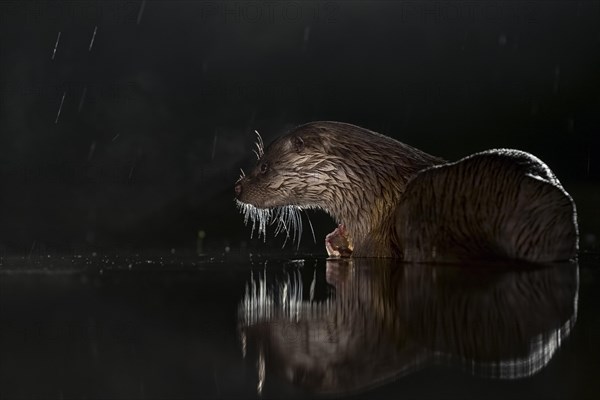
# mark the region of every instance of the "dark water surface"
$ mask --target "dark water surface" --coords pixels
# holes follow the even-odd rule
[[[600,256],[584,254],[577,263],[530,267],[504,265],[490,266],[449,266],[398,264],[382,261],[331,262],[321,258],[271,258],[227,257],[139,256],[78,255],[65,257],[3,257],[0,266],[0,399],[134,399],[269,398],[355,395],[376,398],[596,398],[600,390],[597,373],[600,362],[600,312]]]

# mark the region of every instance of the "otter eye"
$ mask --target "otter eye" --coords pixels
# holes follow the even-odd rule
[[[263,162],[260,167],[260,172],[264,174],[265,173],[266,173],[269,167],[268,163],[267,162]]]

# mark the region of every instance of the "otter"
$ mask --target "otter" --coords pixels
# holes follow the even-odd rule
[[[575,204],[551,170],[535,156],[519,150],[496,149],[474,154],[455,162],[449,162],[389,137],[348,123],[321,121],[301,125],[274,141],[265,149],[260,136],[255,151],[259,161],[249,174],[242,174],[234,186],[237,205],[245,215],[246,223],[250,219],[264,237],[268,222],[277,222],[277,231],[301,230],[300,210],[323,209],[338,223],[338,228],[326,237],[325,243],[328,254],[335,257],[390,257],[413,262],[455,262],[468,260],[503,259],[543,262],[568,260],[576,257],[578,246],[578,233]]]

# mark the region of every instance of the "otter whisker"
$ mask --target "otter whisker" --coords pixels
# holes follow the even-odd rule
[[[287,229],[286,228],[288,238],[292,236],[293,227],[291,223],[291,216],[290,218],[291,211],[290,207],[286,207],[285,209],[285,213],[283,217],[283,222]],[[294,239],[291,240],[294,241]]]
[[[295,208],[291,207],[290,206],[289,219],[290,225],[292,229],[293,233],[293,242],[296,242],[297,235],[298,229],[297,223],[296,212]],[[299,247],[299,242],[298,245]]]
[[[307,213],[306,209],[302,209],[304,212],[307,218],[309,225],[311,229],[313,240],[316,245],[316,239],[314,231],[311,220],[310,219],[308,212]]]
[[[236,200],[237,207],[244,216],[244,223],[246,226],[251,219],[252,221],[251,239],[253,235],[256,228],[258,228],[258,237],[263,236],[263,241],[267,242],[266,241],[266,227],[267,223],[271,220],[272,214],[272,210],[268,209],[260,209],[248,204]]]
[[[236,184],[240,182],[244,177],[245,179],[245,172],[240,167],[240,171],[241,173],[237,181],[236,180]]]
[[[286,232],[286,237],[282,246],[282,248],[286,246],[285,245],[290,235],[289,234],[289,230],[287,226],[286,216],[286,212],[288,211],[289,206],[285,207],[281,207],[277,209],[277,214],[275,218],[273,219],[272,224],[276,222],[277,220],[277,225],[275,233],[276,237],[281,231],[283,228]]]
[[[282,225],[286,231],[286,235],[283,245],[282,243],[282,248],[284,248],[290,236],[289,230],[285,224]]]
[[[295,215],[296,211],[295,206],[286,206],[285,209],[284,220],[286,228],[287,233],[286,242],[289,237],[293,234],[292,238],[292,242],[296,242],[296,232],[297,230],[295,222]]]
[[[264,155],[264,144],[263,140],[261,136],[257,130],[254,131],[257,137],[257,141],[255,144],[257,148],[259,159]]]
[[[288,239],[292,238],[292,242],[296,242],[298,250],[300,244],[303,231],[303,224],[301,212],[305,209],[303,207],[295,206],[282,206],[269,209],[262,209],[246,203],[236,200],[236,205],[244,217],[244,224],[247,225],[252,222],[251,237],[253,239],[255,230],[258,230],[258,238],[263,237],[263,241],[266,241],[266,231],[267,225],[275,225],[275,237],[285,230],[286,236],[282,248],[287,244]],[[307,214],[314,241],[316,241],[312,224]]]
[[[292,241],[298,243],[298,249],[301,233],[301,226],[298,225],[298,206],[286,206],[283,211],[282,218],[283,225],[286,226],[287,236],[286,239],[292,235]],[[298,238],[298,241],[295,240]]]
[[[299,211],[299,208],[295,207],[294,208],[293,216],[294,220],[294,224],[297,232],[298,233],[297,250],[299,249],[302,233],[302,222],[301,215]],[[294,236],[294,240],[296,238],[295,234]]]

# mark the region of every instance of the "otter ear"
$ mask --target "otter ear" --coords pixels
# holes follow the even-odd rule
[[[292,139],[292,143],[293,147],[296,152],[299,152],[303,150],[305,145],[304,142],[304,141],[301,137],[297,136],[294,136]]]

